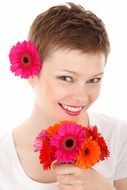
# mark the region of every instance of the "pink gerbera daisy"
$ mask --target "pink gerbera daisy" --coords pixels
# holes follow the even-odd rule
[[[73,163],[76,159],[79,149],[82,143],[86,137],[86,132],[83,127],[73,122],[67,123],[66,121],[64,124],[64,121],[58,131],[58,133],[52,136],[51,137],[51,145],[56,148],[55,157],[56,160],[60,163],[64,162],[65,163]]]
[[[49,138],[45,130],[42,130],[38,135],[35,140],[34,143],[33,147],[34,145],[34,151],[37,152],[41,150],[42,146],[44,140],[49,140]]]
[[[21,42],[23,43],[19,42],[14,46],[11,49],[9,55],[10,60],[11,64],[10,70],[15,73],[16,76],[21,76],[21,78],[25,78],[26,79],[37,74],[39,71],[41,67],[41,63],[38,52],[37,47],[30,41],[25,41]]]

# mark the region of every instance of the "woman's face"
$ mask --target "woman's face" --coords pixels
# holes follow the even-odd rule
[[[36,104],[41,111],[47,118],[59,121],[67,119],[72,119],[76,121],[83,117],[86,111],[97,98],[98,98],[100,90],[101,82],[103,75],[105,63],[105,58],[104,54],[100,53],[96,54],[81,53],[80,51],[76,50],[66,50],[60,49],[51,54],[43,63],[43,65],[40,74],[32,79],[32,84],[35,91]]]

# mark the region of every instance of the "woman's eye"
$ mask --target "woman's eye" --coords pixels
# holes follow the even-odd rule
[[[71,82],[72,82],[72,77],[68,76],[60,76],[59,78],[64,81]]]
[[[95,84],[100,82],[101,80],[101,78],[95,78],[88,80],[87,83],[91,83]]]

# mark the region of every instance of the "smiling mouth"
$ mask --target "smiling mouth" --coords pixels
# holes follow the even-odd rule
[[[64,104],[59,103],[60,107],[63,109],[66,114],[73,116],[79,115],[81,112],[84,106],[72,106]]]

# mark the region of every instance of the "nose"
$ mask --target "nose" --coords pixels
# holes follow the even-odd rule
[[[87,88],[83,86],[78,86],[77,88],[76,86],[73,92],[72,97],[73,103],[74,101],[76,105],[83,105],[87,103],[88,103],[89,96],[88,93]]]

